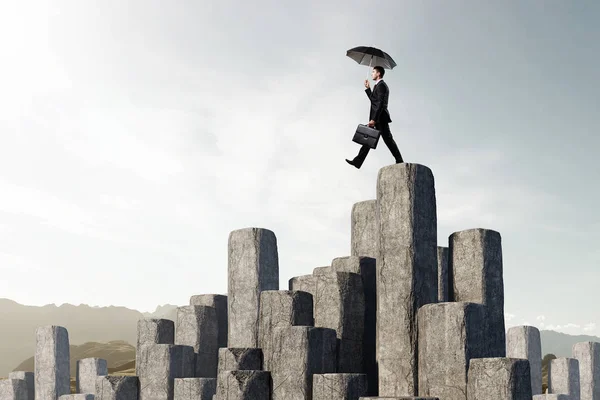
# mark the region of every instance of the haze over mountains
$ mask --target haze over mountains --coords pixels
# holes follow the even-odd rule
[[[77,359],[87,357],[100,357],[110,360],[110,365],[123,365],[135,359],[131,346],[135,346],[137,335],[137,321],[142,318],[164,318],[175,320],[177,306],[169,304],[157,307],[153,313],[144,313],[124,307],[93,307],[86,305],[77,306],[66,304],[60,306],[48,305],[41,307],[23,305],[7,299],[0,299],[0,319],[3,323],[3,328],[0,332],[0,377],[5,377],[13,370],[33,370],[33,356],[35,352],[35,328],[44,325],[59,325],[67,328],[71,345],[79,346],[73,356],[77,356]],[[575,343],[583,341],[600,341],[600,337],[581,335],[571,335],[553,331],[541,330],[542,355],[551,353],[557,356],[571,356],[571,346]],[[112,342],[107,345],[98,345]]]

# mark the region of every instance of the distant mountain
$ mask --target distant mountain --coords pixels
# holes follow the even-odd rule
[[[540,336],[542,348],[542,356],[549,354],[553,354],[557,357],[572,357],[572,347],[575,343],[588,341],[595,342],[600,342],[600,337],[584,335],[571,335],[559,332],[548,330],[540,330]]]
[[[80,345],[90,342],[105,343],[115,341],[123,341],[134,346],[137,339],[137,320],[144,318],[165,318],[175,320],[177,306],[173,305],[158,306],[155,313],[144,313],[124,307],[93,307],[86,305],[75,306],[71,304],[38,306],[26,306],[7,299],[0,299],[0,320],[3,326],[0,332],[0,377],[5,377],[26,359],[35,354],[35,331],[37,327],[45,325],[59,325],[68,329],[70,345]]]

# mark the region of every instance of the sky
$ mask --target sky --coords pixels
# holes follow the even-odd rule
[[[281,2],[273,0],[185,1],[133,0],[127,1],[39,0],[1,3],[0,17],[0,296],[28,305],[62,304],[115,305],[150,311],[163,304],[187,305],[192,294],[227,292],[227,244],[230,231],[248,227],[268,228],[277,235],[281,290],[288,290],[288,280],[350,254],[350,214],[353,203],[376,198],[377,171],[395,161],[383,141],[358,171],[343,160],[355,156],[359,146],[350,140],[358,123],[368,122],[369,102],[363,90],[370,69],[345,56],[348,48],[372,45],[389,53],[398,65],[383,76],[390,89],[390,127],[405,161],[429,166],[435,177],[439,246],[447,246],[450,233],[481,227],[498,231],[502,237],[506,326],[525,324],[572,334],[600,335],[599,282],[600,187],[598,162],[600,110],[600,3],[593,1],[375,1]]]

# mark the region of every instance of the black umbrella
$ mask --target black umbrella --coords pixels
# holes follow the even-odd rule
[[[358,46],[347,51],[346,55],[361,65],[375,66],[379,65],[385,69],[393,69],[396,65],[393,59],[388,54],[381,50],[373,47],[362,46]]]

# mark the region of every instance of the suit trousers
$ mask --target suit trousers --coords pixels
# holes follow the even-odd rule
[[[375,129],[380,130],[381,137],[391,152],[395,159],[396,163],[402,163],[403,160],[397,145],[393,137],[389,127],[389,123],[379,123],[375,125]],[[359,151],[358,155],[353,159],[353,163],[360,168],[364,162],[368,154],[371,149],[368,145],[363,145]]]

